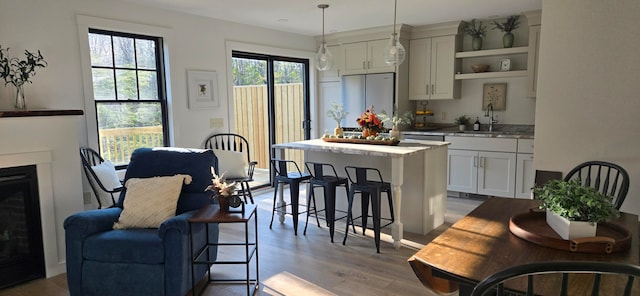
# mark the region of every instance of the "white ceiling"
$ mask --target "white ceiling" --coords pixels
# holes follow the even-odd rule
[[[329,33],[392,25],[394,0],[122,0],[124,1],[146,5],[245,24],[310,36],[322,35],[322,10],[316,6],[325,3],[331,6],[325,10],[325,33]],[[528,11],[541,9],[541,0],[397,0],[397,23],[415,26],[461,20],[484,19],[503,17]]]

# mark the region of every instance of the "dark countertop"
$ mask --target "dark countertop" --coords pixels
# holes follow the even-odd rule
[[[492,133],[488,131],[488,126],[483,125],[481,131],[474,131],[468,127],[464,132],[460,132],[457,125],[446,125],[439,127],[432,127],[428,129],[417,129],[402,131],[402,135],[422,135],[445,136],[459,136],[482,137],[518,138],[525,139],[534,139],[534,125],[515,125],[503,124],[501,125],[494,125]]]

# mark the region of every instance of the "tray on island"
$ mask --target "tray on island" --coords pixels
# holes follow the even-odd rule
[[[323,141],[328,142],[344,143],[361,144],[383,145],[395,146],[399,144],[401,142],[398,140],[393,141],[389,140],[373,140],[361,139],[339,138],[322,138]]]
[[[624,251],[629,249],[631,245],[631,234],[627,229],[618,224],[607,222],[602,222],[598,223],[596,236],[569,240],[565,240],[558,235],[546,222],[546,211],[532,211],[512,216],[510,220],[509,227],[511,233],[523,239],[536,244],[556,249],[582,253],[615,253]]]

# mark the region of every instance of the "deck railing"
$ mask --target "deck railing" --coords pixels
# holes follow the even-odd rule
[[[152,126],[150,127],[118,128],[110,129],[100,129],[99,134],[101,146],[100,149],[102,156],[117,165],[122,164],[127,164],[133,151],[139,147],[159,147],[164,145],[163,141],[162,126]]]

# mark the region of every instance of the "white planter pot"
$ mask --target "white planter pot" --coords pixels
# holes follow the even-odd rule
[[[579,238],[588,237],[595,237],[596,235],[597,224],[592,224],[588,222],[574,221],[570,221],[565,218],[547,210],[546,217],[547,224],[561,237],[566,240],[571,240]]]

